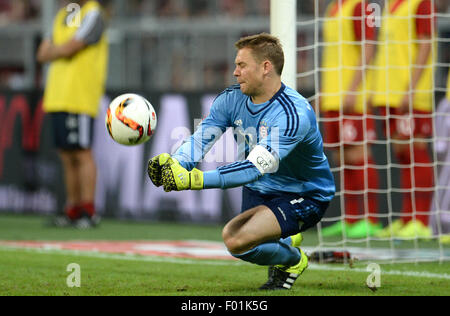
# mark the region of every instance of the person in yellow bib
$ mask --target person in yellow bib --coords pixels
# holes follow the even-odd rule
[[[373,59],[375,51],[375,25],[368,8],[368,1],[358,0],[335,0],[330,3],[327,9],[323,30],[324,45],[321,69],[321,88],[320,105],[323,124],[324,146],[331,151],[335,162],[341,164],[344,190],[344,201],[343,220],[322,229],[322,236],[327,237],[344,235],[350,238],[364,238],[372,236],[382,228],[378,220],[378,203],[375,191],[378,187],[378,172],[371,166],[374,164],[370,148],[367,142],[376,138],[375,127],[372,120],[367,116],[370,112],[368,105],[368,93],[370,74],[367,70]]]
[[[91,150],[93,129],[93,122],[99,111],[100,100],[104,93],[108,58],[108,45],[105,32],[106,22],[101,5],[96,1],[75,1],[59,10],[54,21],[51,35],[43,40],[38,49],[37,60],[42,63],[50,63],[43,101],[44,111],[49,114],[52,125],[55,144],[62,162],[66,189],[66,204],[63,217],[57,216],[53,223],[57,226],[75,225],[81,228],[95,226],[98,218],[95,214],[95,208],[94,204],[96,180],[96,164]]]
[[[400,184],[403,191],[401,218],[390,222],[389,226],[379,233],[379,237],[389,237],[393,236],[409,238],[416,237],[428,238],[432,233],[428,227],[428,219],[433,191],[433,165],[426,139],[432,137],[433,58],[433,45],[435,38],[434,8],[432,0],[391,0],[386,3],[383,16],[374,68],[373,105],[377,107],[385,125],[386,138],[392,141],[392,148],[401,170]]]

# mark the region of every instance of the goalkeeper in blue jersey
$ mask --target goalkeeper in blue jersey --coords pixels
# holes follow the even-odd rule
[[[234,74],[238,84],[228,88],[218,95],[213,103],[210,113],[203,121],[193,135],[186,140],[173,155],[161,154],[149,160],[148,171],[150,178],[156,186],[163,185],[165,191],[195,190],[243,186],[242,212],[226,224],[222,234],[226,246],[233,257],[256,264],[269,266],[269,279],[260,289],[289,289],[307,266],[307,257],[299,247],[302,239],[300,232],[314,226],[321,220],[335,192],[335,185],[323,147],[314,111],[305,98],[293,89],[284,85],[280,80],[284,62],[283,50],[278,39],[266,33],[240,38],[235,45],[237,49]],[[233,127],[241,160],[210,171],[201,171],[194,168],[228,127]]]

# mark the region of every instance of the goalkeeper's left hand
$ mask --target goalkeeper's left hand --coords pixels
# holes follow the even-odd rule
[[[170,157],[162,167],[162,183],[165,191],[168,192],[175,190],[175,191],[188,190],[199,190],[203,189],[203,172],[195,168],[190,172],[181,166],[177,160]]]
[[[163,153],[152,158],[148,161],[148,170],[147,168],[148,175],[154,185],[158,187],[162,185],[162,180],[161,175],[162,171],[162,167],[167,161],[170,157],[171,156],[167,153]]]

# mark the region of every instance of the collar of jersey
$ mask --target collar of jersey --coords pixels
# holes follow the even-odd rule
[[[250,97],[248,97],[246,104],[247,109],[252,115],[256,115],[260,113],[266,109],[271,105],[273,101],[277,99],[279,95],[283,92],[286,86],[282,83],[281,82],[281,87],[277,92],[270,100],[260,104],[255,104],[252,102]]]

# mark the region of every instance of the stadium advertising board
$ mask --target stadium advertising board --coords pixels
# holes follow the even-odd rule
[[[240,210],[240,188],[223,191],[215,190],[173,192],[167,193],[161,188],[154,187],[146,175],[146,167],[148,158],[163,152],[173,152],[208,113],[214,95],[194,94],[185,95],[177,94],[151,94],[145,96],[152,102],[158,115],[158,127],[151,140],[145,144],[131,147],[120,145],[111,140],[106,131],[104,119],[107,107],[111,99],[120,93],[109,93],[102,101],[100,113],[94,127],[94,152],[98,167],[97,176],[96,204],[99,214],[124,218],[182,220],[218,222],[229,218]],[[54,214],[64,207],[64,186],[60,161],[54,148],[49,122],[42,109],[42,93],[36,91],[22,92],[0,92],[0,212]],[[198,167],[209,170],[235,160],[237,151],[232,133],[226,133]]]

